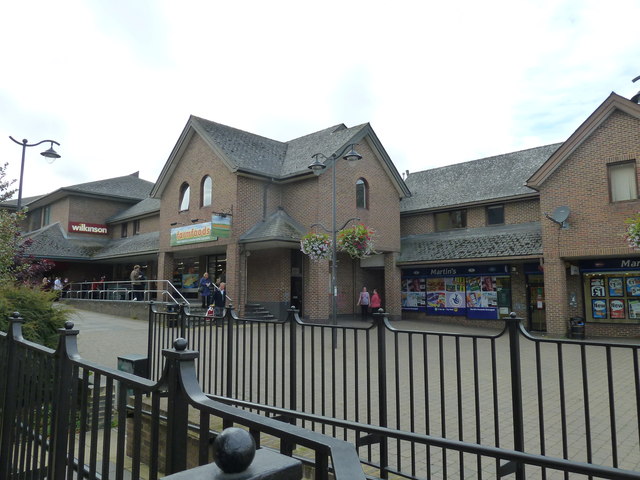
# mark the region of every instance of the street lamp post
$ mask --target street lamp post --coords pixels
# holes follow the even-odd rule
[[[25,157],[25,152],[27,147],[33,147],[48,142],[50,143],[50,148],[45,151],[41,152],[43,156],[54,160],[61,157],[53,148],[53,144],[60,146],[60,144],[53,140],[43,140],[37,143],[29,144],[27,139],[23,139],[21,142],[10,136],[8,137],[15,143],[22,146],[22,151],[20,175],[19,182],[18,197],[16,211],[20,211],[22,199],[22,191]]]
[[[332,316],[332,323],[337,325],[337,297],[338,293],[337,280],[337,245],[336,206],[337,202],[336,187],[336,162],[341,158],[351,162],[362,159],[362,156],[354,150],[355,144],[349,144],[344,148],[340,154],[332,154],[331,157],[327,157],[321,153],[316,153],[311,157],[315,160],[307,167],[319,176],[327,167],[332,167],[332,228],[330,233],[332,234],[332,257],[331,280]],[[321,157],[324,161],[319,161]]]

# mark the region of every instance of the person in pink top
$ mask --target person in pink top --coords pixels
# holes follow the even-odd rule
[[[377,289],[373,289],[373,292],[371,296],[370,302],[370,306],[373,312],[373,313],[377,313],[377,309],[381,308],[381,299],[377,291]]]

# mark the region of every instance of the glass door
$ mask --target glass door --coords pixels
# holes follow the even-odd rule
[[[528,300],[529,322],[529,329],[533,331],[546,331],[546,307],[543,276],[541,275],[529,275],[527,285]]]

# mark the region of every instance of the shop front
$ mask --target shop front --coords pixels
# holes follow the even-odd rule
[[[494,320],[508,317],[511,310],[511,278],[508,264],[493,265],[452,266],[411,268],[405,268],[402,272],[402,290],[401,294],[403,311],[412,311],[423,312],[428,316],[440,316],[461,317],[474,320]]]
[[[580,262],[585,309],[585,320],[590,323],[640,324],[640,258],[615,258],[600,260],[589,260]]]

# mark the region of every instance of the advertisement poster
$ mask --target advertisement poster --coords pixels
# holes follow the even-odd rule
[[[403,279],[403,291],[401,292],[402,308],[405,310],[420,311],[425,311],[426,309],[425,295],[426,291],[426,285],[425,278],[415,277],[417,278],[407,278]]]
[[[591,297],[606,297],[606,292],[604,282],[604,278],[592,278],[590,281]]]
[[[607,319],[607,307],[606,300],[600,299],[593,299],[592,302],[592,314],[594,319]]]
[[[182,290],[189,289],[197,290],[198,286],[199,275],[197,274],[192,274],[188,273],[190,274],[183,274],[182,277]]]
[[[632,319],[639,319],[640,317],[640,300],[628,300],[628,304],[629,318]]]
[[[498,306],[498,295],[495,276],[480,276],[478,277],[468,277],[466,288],[467,314],[468,318],[483,319],[496,319],[499,317]]]
[[[433,314],[456,315],[465,315],[466,311],[465,304],[465,281],[464,277],[433,277],[427,279],[427,312]]]
[[[627,294],[630,296],[640,296],[640,277],[628,277],[627,279],[626,277],[626,282]]]
[[[608,279],[609,291],[609,296],[616,297],[620,297],[624,296],[624,292],[623,279],[620,277],[611,277]]]
[[[622,319],[626,318],[625,313],[625,301],[621,299],[609,299],[609,315],[611,319]]]

